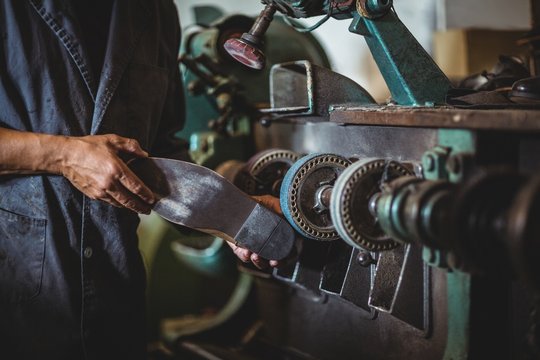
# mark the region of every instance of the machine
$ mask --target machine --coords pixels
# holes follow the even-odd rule
[[[537,104],[516,104],[448,105],[456,89],[405,27],[393,9],[392,0],[263,0],[264,10],[249,30],[223,43],[223,48],[235,59],[252,69],[266,69],[264,34],[277,12],[294,19],[322,15],[321,23],[330,18],[351,20],[350,31],[364,37],[393,97],[387,104],[377,104],[368,92],[353,81],[309,61],[296,61],[272,65],[270,73],[270,107],[257,107],[253,132],[256,154],[246,163],[223,164],[224,174],[247,194],[272,194],[279,197],[283,214],[297,233],[296,257],[274,270],[259,271],[244,265],[242,269],[255,277],[256,288],[257,320],[235,348],[213,344],[206,338],[177,339],[174,346],[204,359],[535,359],[540,355],[539,319],[538,315],[540,282],[540,112]]]

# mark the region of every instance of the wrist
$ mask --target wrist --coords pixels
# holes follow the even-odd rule
[[[42,169],[37,169],[45,172],[60,175],[64,175],[66,169],[69,165],[70,159],[74,154],[76,148],[73,144],[74,138],[58,135],[44,135],[39,138],[40,143],[41,153],[43,158],[41,163]]]
[[[64,136],[18,131],[0,127],[0,175],[11,174],[29,174],[42,173],[63,174],[63,170],[68,158],[72,155],[68,149],[73,146],[67,145],[71,142],[70,138]]]

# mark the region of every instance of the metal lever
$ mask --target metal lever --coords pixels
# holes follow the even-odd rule
[[[404,270],[409,253],[410,245],[405,245],[397,248],[391,251],[384,252],[380,254],[375,272],[375,276],[369,298],[369,306],[377,310],[388,313],[392,313],[402,280]]]

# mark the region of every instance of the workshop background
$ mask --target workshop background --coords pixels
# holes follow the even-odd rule
[[[187,124],[178,136],[188,141],[193,162],[219,172],[248,195],[279,195],[286,218],[298,233],[297,258],[279,269],[262,271],[238,261],[221,239],[207,234],[176,229],[155,214],[143,217],[138,233],[148,275],[148,329],[151,353],[156,358],[251,360],[444,359],[535,359],[540,352],[539,284],[535,256],[529,258],[524,253],[538,253],[537,226],[532,225],[539,217],[540,126],[538,104],[521,105],[513,102],[472,104],[444,102],[449,85],[470,85],[469,91],[454,96],[468,95],[485,84],[498,101],[515,80],[534,75],[530,43],[522,41],[533,23],[530,0],[395,0],[390,28],[374,41],[402,39],[412,47],[396,53],[386,49],[374,57],[363,36],[349,32],[352,19],[330,19],[311,33],[300,35],[288,26],[278,11],[264,41],[268,65],[259,73],[239,65],[223,53],[224,35],[241,36],[265,6],[259,0],[221,1],[176,0],[184,34],[181,65],[186,90]],[[402,78],[385,68],[385,79],[379,69],[385,54],[406,64]],[[446,75],[448,81],[415,45],[398,21],[403,23]],[[315,201],[305,213],[297,203],[296,191]],[[294,19],[295,26],[312,27],[324,17]],[[519,254],[502,251],[515,242],[519,244]],[[281,1],[299,6],[327,1]],[[270,72],[271,65],[303,59],[309,60],[274,67]],[[395,96],[403,89],[407,96]]]
[[[491,56],[502,47],[503,52],[510,46],[516,47],[507,37],[506,44],[496,44],[501,40],[497,31],[515,31],[520,34],[529,29],[531,19],[528,0],[477,0],[473,1],[461,0],[395,0],[394,5],[400,18],[420,43],[435,59],[447,75],[457,78],[491,68],[498,59]],[[333,70],[350,78],[364,87],[379,101],[387,100],[389,93],[364,40],[348,31],[349,22],[332,20],[312,32],[327,52]],[[227,14],[240,14],[255,16],[260,12],[261,4],[258,0],[233,0],[215,1],[175,0],[184,29],[194,23],[193,6],[213,5]],[[493,31],[489,36],[487,44],[471,43],[467,49],[463,47],[460,36],[473,29],[479,29]],[[483,56],[474,64],[466,66],[462,64],[467,57]],[[318,21],[320,17],[298,20],[305,25],[312,25]],[[467,51],[475,51],[475,55],[468,55]],[[488,54],[483,52],[489,48]]]

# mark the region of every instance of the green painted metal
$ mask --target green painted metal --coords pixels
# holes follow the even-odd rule
[[[476,149],[476,136],[474,131],[465,129],[440,129],[438,132],[438,140],[439,146],[440,146],[452,149],[450,155],[461,153],[465,153],[470,154],[474,153]]]
[[[448,329],[447,342],[443,360],[461,360],[468,359],[469,349],[470,330],[471,296],[471,276],[462,272],[456,271],[447,273],[447,306],[448,310],[447,315]]]
[[[219,64],[221,71],[242,86],[240,94],[257,107],[269,108],[269,79],[270,69],[274,64],[299,60],[308,60],[313,63],[325,67],[330,68],[329,60],[321,46],[312,34],[299,33],[286,24],[277,16],[270,26],[265,36],[265,45],[264,49],[267,59],[265,68],[261,71],[251,71],[229,58],[221,48],[226,36],[247,31],[253,22],[253,19],[246,16],[236,15],[222,18],[211,24],[206,24],[210,26],[193,34],[187,34],[183,44],[182,53],[187,54],[194,58],[203,54]],[[184,129],[176,135],[187,140],[193,133],[209,131],[208,122],[217,119],[220,115],[218,108],[218,100],[211,91],[204,90],[202,94],[196,94],[186,91],[186,123]],[[188,70],[183,70],[184,83],[188,88],[190,83],[198,80],[197,76]]]
[[[446,93],[452,87],[450,81],[400,20],[394,12],[388,12],[385,16],[372,20],[355,13],[353,22],[350,27],[350,31],[364,36],[366,41],[395,102],[400,105],[417,106],[431,106],[445,104]]]
[[[250,146],[251,141],[248,135],[239,135],[227,137],[213,132],[208,131],[206,132],[199,132],[193,133],[190,137],[190,155],[194,162],[198,164],[209,168],[214,169],[219,165],[228,160],[246,160],[253,151]]]
[[[423,259],[428,265],[442,269],[448,269],[447,275],[447,312],[448,330],[446,347],[443,359],[449,360],[468,359],[470,346],[471,286],[471,275],[447,267],[451,264],[449,256],[453,255],[440,250],[424,247],[423,252]],[[476,137],[473,131],[458,129],[441,129],[438,134],[439,138],[438,146],[426,152],[422,159],[423,173],[426,180],[432,182],[441,180],[455,182],[462,180],[461,171],[457,171],[448,165],[451,158],[470,159],[476,148]],[[391,236],[397,239],[401,238],[410,241],[410,235],[402,224],[404,208],[403,200],[406,195],[406,191],[401,191],[396,194],[382,196],[378,202],[377,211],[380,225]],[[424,227],[428,228],[434,215],[436,198],[432,197],[429,202],[422,205],[420,221],[424,222]]]
[[[448,329],[447,344],[443,360],[449,360],[468,359],[469,350],[471,305],[471,275],[455,270],[448,272],[447,276],[448,322]],[[460,153],[473,154],[476,149],[476,137],[474,132],[466,129],[440,129],[438,134],[440,146],[451,149],[449,156],[455,155]],[[448,180],[452,181],[456,181],[459,179],[452,179],[451,174],[448,174]]]
[[[422,165],[424,178],[428,180],[435,180],[446,179],[448,175],[446,167],[446,162],[451,149],[447,147],[441,146],[439,145],[432,149],[425,152],[422,158]]]
[[[423,261],[427,264],[432,267],[442,268],[446,268],[447,267],[446,258],[445,254],[444,254],[439,250],[434,249],[427,247],[423,247],[422,255]]]
[[[414,106],[432,106],[445,104],[446,94],[452,86],[447,77],[392,10],[393,0],[360,0],[352,3],[344,1],[314,0],[310,1],[286,0],[264,0],[265,3],[274,3],[282,12],[292,17],[308,17],[326,14],[338,19],[353,18],[349,31],[364,36],[374,58],[395,102],[399,105]]]
[[[205,249],[207,244],[214,244],[214,238],[205,234],[195,232],[190,235],[182,234],[156,214],[152,212],[151,216],[141,216],[141,225],[137,231],[140,239],[139,245],[147,272],[147,331],[149,340],[155,341],[161,339],[162,335],[160,327],[162,319],[202,314],[211,311],[217,312],[225,306],[234,292],[238,279],[238,274],[234,257],[225,244],[212,252],[200,252],[198,267],[194,261],[189,261],[189,255],[180,256],[175,249],[178,243],[188,245],[193,249]]]

